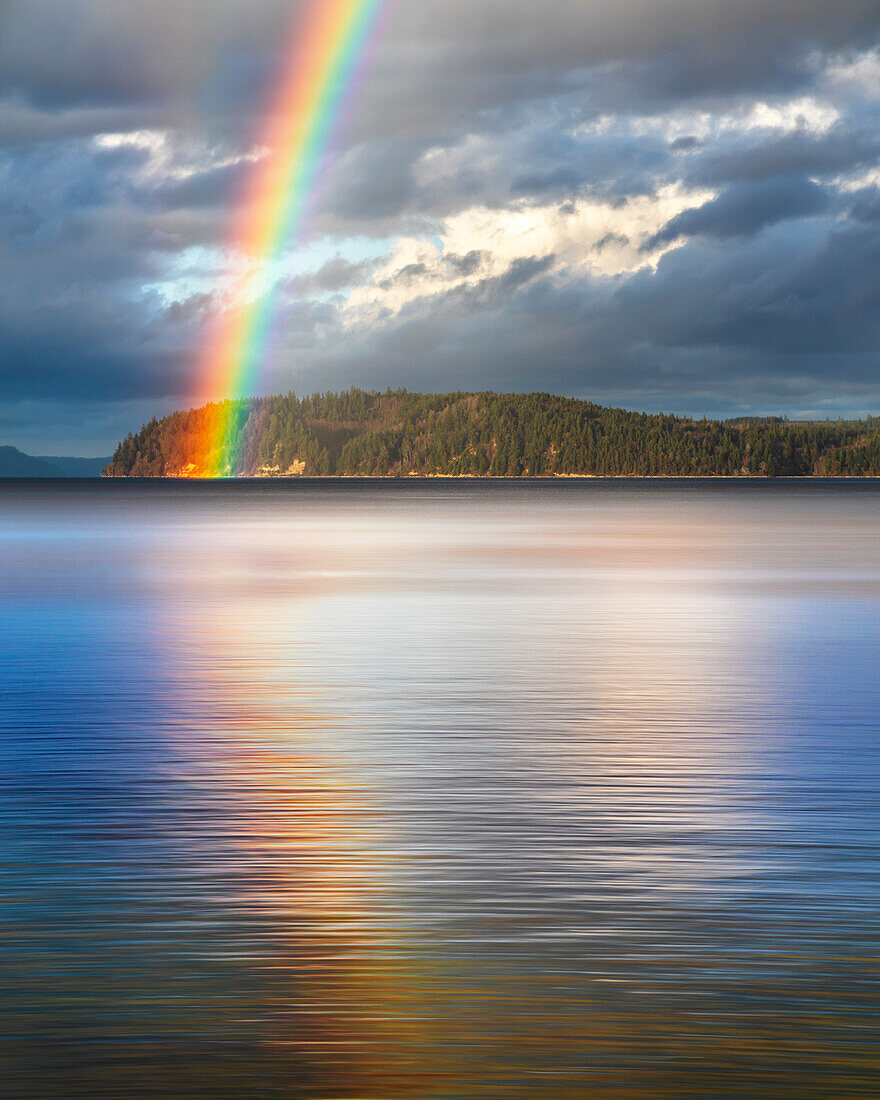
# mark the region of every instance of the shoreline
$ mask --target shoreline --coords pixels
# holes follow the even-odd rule
[[[569,474],[508,476],[429,474],[381,475],[242,475],[222,477],[181,477],[173,475],[102,475],[97,478],[65,479],[37,478],[12,478],[4,480],[152,481],[207,483],[338,482],[352,481],[405,482],[449,481],[486,482],[492,483],[580,481],[686,481],[765,482],[814,482],[825,481],[880,482],[880,476],[868,475],[705,475],[683,474],[659,475],[623,475]]]

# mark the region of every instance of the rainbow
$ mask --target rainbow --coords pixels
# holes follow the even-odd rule
[[[187,472],[190,476],[221,477],[235,473],[246,404],[237,399],[256,392],[269,338],[277,285],[272,266],[286,248],[300,237],[327,158],[379,32],[380,16],[390,0],[307,0],[301,17],[296,23],[283,75],[271,102],[258,148],[266,151],[256,161],[232,221],[229,246],[241,267],[223,307],[212,320],[209,336],[199,353],[196,371],[198,383],[197,404],[211,406],[194,438]]]

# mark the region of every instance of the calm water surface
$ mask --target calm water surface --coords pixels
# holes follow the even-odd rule
[[[880,483],[328,483],[194,484],[109,482],[0,484],[0,1092],[3,1096],[336,1098],[870,1096],[880,1089],[880,741]]]

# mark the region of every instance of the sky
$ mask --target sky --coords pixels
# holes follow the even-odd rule
[[[259,392],[398,387],[433,392],[456,390],[549,391],[634,409],[714,416],[754,414],[832,417],[880,413],[880,3],[864,0],[390,0],[387,19],[325,169],[305,230],[276,264],[277,304]],[[151,417],[194,404],[196,360],[236,267],[227,243],[231,217],[250,171],[265,152],[258,143],[299,4],[283,0],[0,0],[0,440],[32,453],[101,455]]]

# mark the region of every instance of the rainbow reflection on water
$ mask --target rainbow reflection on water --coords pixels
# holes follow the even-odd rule
[[[109,484],[3,486],[0,501],[4,795],[0,895],[0,1028],[12,1094],[50,1096],[360,1097],[869,1095],[875,1079],[880,813],[877,802],[880,487],[865,486],[407,483]]]

